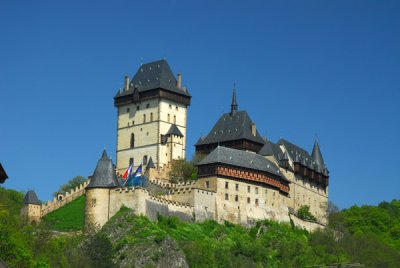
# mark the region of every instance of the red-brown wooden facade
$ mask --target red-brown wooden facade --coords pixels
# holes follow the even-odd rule
[[[236,179],[241,179],[250,181],[257,182],[271,186],[286,194],[289,194],[289,182],[285,181],[266,172],[239,167],[222,164],[216,163],[218,164],[203,165],[198,167],[198,178],[213,176],[219,176],[231,178]]]

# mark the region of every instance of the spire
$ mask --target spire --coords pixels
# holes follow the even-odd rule
[[[231,115],[235,114],[237,112],[237,108],[238,104],[237,106],[236,95],[236,82],[234,82],[234,87],[232,99],[231,110]]]
[[[312,157],[318,164],[323,165],[324,165],[324,161],[321,153],[319,145],[317,140],[316,139],[312,153]]]
[[[108,158],[105,147],[103,150],[102,157],[100,158]]]

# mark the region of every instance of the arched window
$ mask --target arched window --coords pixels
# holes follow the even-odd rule
[[[146,123],[146,115],[144,113],[143,118],[143,123]]]
[[[176,124],[176,115],[174,115],[174,124]]]
[[[168,123],[170,123],[170,115],[169,113],[167,119],[168,117]]]
[[[131,134],[130,147],[130,148],[134,148],[135,141],[135,137],[133,133]]]
[[[152,123],[153,119],[153,113],[150,113],[150,120]]]

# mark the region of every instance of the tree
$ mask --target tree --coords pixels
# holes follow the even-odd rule
[[[69,182],[61,186],[60,187],[58,191],[59,192],[54,192],[52,196],[57,197],[58,193],[64,194],[72,189],[73,189],[78,186],[87,181],[87,178],[86,178],[82,176],[75,176],[74,178],[68,181]]]
[[[176,183],[180,181],[184,181],[195,180],[197,177],[197,167],[191,163],[181,159],[179,160],[173,160],[171,164],[171,168],[168,174],[172,182]]]
[[[317,221],[316,217],[309,211],[309,206],[305,205],[304,205],[300,207],[297,213],[297,216],[302,219],[313,221]]]

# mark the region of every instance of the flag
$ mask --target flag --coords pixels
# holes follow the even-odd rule
[[[139,186],[141,185],[142,169],[142,163],[137,169],[133,175],[133,176],[132,180],[133,186]]]
[[[131,164],[127,170],[125,172],[123,176],[123,179],[127,179],[130,174],[132,170],[132,165],[134,164]]]
[[[137,169],[134,174],[134,177],[140,177],[142,174],[142,163]]]

